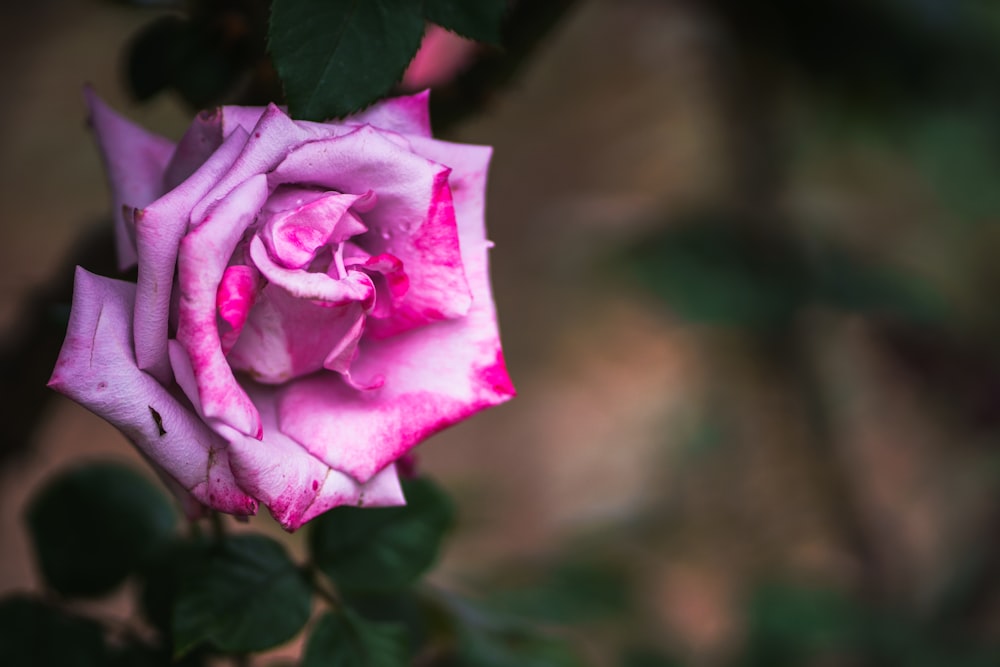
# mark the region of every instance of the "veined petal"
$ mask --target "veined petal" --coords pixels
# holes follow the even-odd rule
[[[207,211],[239,184],[252,176],[267,173],[276,166],[293,147],[322,135],[308,129],[300,127],[276,106],[272,104],[265,109],[247,140],[245,148],[231,167],[191,209],[190,220],[192,225],[199,224]],[[242,127],[233,132],[243,133]]]
[[[94,275],[77,268],[73,304],[67,335],[49,385],[114,425],[147,457],[174,479],[199,502],[224,512],[244,515],[256,513],[256,502],[240,489],[230,470],[224,441],[155,379],[137,367],[132,352],[132,305],[135,293],[135,285]]]
[[[235,476],[241,486],[264,503],[274,517],[286,530],[293,531],[309,520],[336,506],[343,505],[374,507],[400,505],[405,502],[394,466],[389,466],[362,485],[349,476],[328,466],[285,435],[278,429],[275,405],[276,389],[247,384],[247,391],[259,409],[264,429],[263,441],[258,441],[235,432],[231,434],[229,450]]]
[[[364,339],[351,371],[362,377],[384,376],[382,388],[366,392],[355,391],[336,376],[314,375],[289,384],[281,392],[277,409],[282,430],[327,464],[363,482],[425,438],[478,411],[510,399],[515,393],[504,363],[489,282],[487,252],[483,215],[486,170],[491,152],[489,148],[438,143],[421,148],[433,157],[447,158],[454,169],[451,177],[462,185],[455,189],[455,205],[461,238],[462,258],[474,298],[467,316],[439,322],[380,340]]]
[[[136,227],[139,262],[134,324],[135,352],[139,368],[148,371],[165,384],[170,382],[171,374],[167,350],[167,343],[171,296],[179,245],[189,226],[189,211],[232,166],[247,142],[247,134],[240,129],[227,137],[221,147],[184,182],[144,209],[136,212]]]
[[[210,423],[220,421],[247,435],[259,438],[261,434],[260,418],[252,402],[236,381],[223,352],[217,321],[217,292],[230,259],[245,230],[253,223],[268,194],[267,178],[257,174],[238,185],[205,216],[203,222],[182,239],[177,259],[178,281],[180,293],[177,339],[187,353],[195,374],[201,406]]]
[[[84,92],[90,115],[90,120],[105,166],[113,200],[113,216],[119,269],[125,270],[135,265],[137,260],[135,233],[130,220],[123,213],[123,208],[142,208],[156,199],[165,191],[164,172],[174,150],[174,143],[132,123],[116,113],[101,100],[93,90],[87,87]]]

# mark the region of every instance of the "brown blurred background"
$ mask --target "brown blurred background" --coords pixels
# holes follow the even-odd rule
[[[586,563],[628,598],[579,636],[580,649],[597,664],[624,664],[620,647],[633,645],[690,664],[996,664],[964,652],[1000,639],[1000,500],[997,493],[1000,381],[995,304],[1000,120],[993,88],[1000,14],[981,2],[818,3],[637,0],[579,0],[566,11],[505,87],[491,94],[484,108],[448,128],[447,138],[496,147],[488,201],[495,290],[508,362],[520,396],[436,437],[419,449],[419,464],[456,495],[461,523],[434,578],[471,591],[533,587],[561,562]],[[69,264],[104,218],[109,201],[97,153],[85,128],[80,88],[85,81],[135,121],[177,139],[191,111],[170,94],[139,104],[129,100],[120,75],[123,46],[157,12],[101,1],[38,0],[3,6],[0,28],[5,103],[0,109],[0,199],[3,203],[3,242],[0,246],[0,330],[7,347],[3,426],[8,432],[0,479],[0,593],[38,586],[21,515],[33,488],[55,469],[85,457],[138,458],[114,429],[64,398],[23,388],[45,380],[59,339],[58,306]],[[854,636],[854,623],[878,616],[892,639]],[[782,632],[798,638],[822,635],[815,645],[787,647]],[[44,416],[29,434],[18,421],[37,410]]]

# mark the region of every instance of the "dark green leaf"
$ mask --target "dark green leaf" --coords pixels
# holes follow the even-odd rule
[[[274,64],[283,83],[292,117],[310,120],[321,120],[348,115],[369,105],[385,94],[401,79],[406,67],[417,51],[425,28],[421,2],[414,0],[273,0],[269,33],[269,46]]]
[[[391,591],[406,587],[431,566],[437,556],[442,539],[453,520],[453,509],[449,499],[430,480],[418,479],[403,484],[408,505],[401,507],[365,509],[349,507],[335,508],[313,521],[310,537],[310,546],[315,563],[344,590]]]
[[[675,226],[637,246],[630,255],[633,269],[646,287],[666,302],[670,309],[680,317],[693,322],[722,325],[767,328],[786,324],[804,299],[804,269],[793,251],[779,239],[748,234],[743,228],[750,226],[737,221],[705,219]]]
[[[139,566],[145,557],[173,531],[175,516],[171,504],[155,486],[133,470],[119,464],[99,463],[73,469],[59,475],[48,483],[32,501],[27,510],[28,525],[44,579],[49,586],[65,596],[97,596],[111,591]]]
[[[426,606],[410,588],[401,592],[387,593],[368,593],[344,591],[345,602],[362,616],[370,621],[395,624],[406,629],[407,645],[412,652],[427,639],[432,622],[433,610]]]
[[[346,608],[336,614],[327,614],[320,619],[314,628],[308,642],[302,667],[402,667],[409,664],[405,628],[396,624],[368,621]]]
[[[886,267],[865,262],[845,252],[834,249],[825,249],[812,265],[812,296],[819,302],[850,312],[866,314],[886,314],[916,322],[939,322],[947,318],[947,309],[945,300],[925,282],[914,276]]]
[[[458,665],[480,667],[582,667],[582,662],[566,642],[535,632],[500,634],[477,631],[462,632],[459,648]]]
[[[620,570],[603,563],[579,562],[566,562],[529,584],[505,590],[491,597],[491,605],[509,614],[540,621],[563,624],[613,617],[621,617],[629,607],[628,583]]]
[[[453,662],[448,664],[463,667],[581,667],[581,661],[566,642],[538,630],[537,625],[495,610],[483,604],[448,594],[442,594],[439,600],[445,612],[451,619],[458,641]]]
[[[220,103],[251,63],[249,49],[240,40],[223,33],[221,28],[227,22],[191,21],[169,15],[160,18],[144,28],[130,43],[127,61],[127,79],[132,93],[138,100],[145,100],[166,89],[174,89],[191,106],[198,109]]]
[[[101,627],[93,621],[68,614],[48,606],[39,600],[22,597],[12,597],[0,601],[0,661],[6,667],[106,667],[107,655]]]
[[[622,658],[621,667],[680,667],[682,663],[678,660],[653,649],[644,647],[634,647],[627,650]]]
[[[140,573],[142,582],[139,592],[139,604],[147,621],[161,632],[164,637],[172,637],[174,633],[173,626],[173,614],[177,599],[183,582],[195,575],[199,567],[203,567],[214,545],[205,540],[177,540],[157,550]]]
[[[496,44],[500,43],[500,25],[507,7],[507,0],[425,0],[425,17],[430,21],[467,38],[489,43]]]
[[[303,627],[310,615],[312,591],[307,581],[279,543],[269,538],[256,535],[241,535],[227,539],[205,551],[182,583],[173,616],[175,654],[181,655],[205,640],[223,651],[246,652],[267,649],[290,639]]]

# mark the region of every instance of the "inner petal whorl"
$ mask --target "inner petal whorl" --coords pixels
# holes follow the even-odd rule
[[[374,204],[374,194],[370,192],[362,195],[349,195],[331,192],[285,209],[275,210],[271,206],[265,207],[263,214],[265,218],[261,227],[260,235],[274,261],[287,269],[302,269],[309,266],[320,250],[328,245],[336,245],[367,231],[367,227],[351,209],[362,211],[367,210]],[[283,199],[291,199],[286,193]]]

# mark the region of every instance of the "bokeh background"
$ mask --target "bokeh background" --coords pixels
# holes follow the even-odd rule
[[[419,449],[419,465],[455,494],[460,523],[433,578],[439,584],[482,596],[569,639],[589,664],[652,667],[671,665],[1000,665],[1000,309],[996,308],[1000,268],[1000,5],[985,0],[534,0],[507,61],[493,53],[439,93],[445,138],[496,147],[488,199],[494,284],[508,362],[519,398],[436,436]],[[89,81],[116,109],[169,137],[180,137],[192,110],[170,90],[139,102],[128,91],[122,58],[137,33],[168,10],[95,0],[38,0],[4,4],[0,16],[4,102],[0,107],[0,343],[0,594],[39,587],[21,515],[33,490],[56,469],[88,457],[138,461],[126,441],[103,421],[43,387],[61,341],[73,262],[105,262],[107,192],[96,150],[85,128],[81,86]],[[112,613],[127,613],[128,591],[109,603]],[[262,516],[251,527],[277,530]]]

